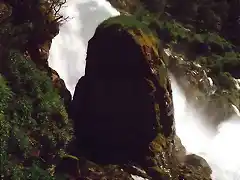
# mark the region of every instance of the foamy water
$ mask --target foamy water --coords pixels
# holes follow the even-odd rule
[[[219,128],[219,134],[214,137],[212,137],[206,128],[206,125],[201,125],[201,118],[208,118],[199,114],[197,110],[187,106],[187,103],[183,94],[175,82],[173,81],[172,85],[173,89],[173,97],[175,109],[175,114],[177,134],[178,134],[187,150],[187,151],[201,155],[207,159],[213,170],[213,180],[240,180],[240,125],[236,121],[240,117],[233,118]],[[59,35],[54,38],[50,51],[49,61],[49,65],[58,72],[65,82],[67,87],[73,95],[75,86],[79,78],[85,74],[85,61],[88,41],[93,35],[98,24],[108,18],[119,14],[109,3],[104,0],[69,0],[67,3],[67,7],[62,9],[63,14],[70,17],[68,21],[61,27]]]
[[[62,14],[69,17],[68,21],[61,27],[59,35],[54,38],[50,51],[49,64],[52,68],[56,70],[64,80],[68,89],[73,94],[76,84],[79,78],[85,74],[85,61],[88,41],[93,35],[97,26],[103,21],[108,18],[114,16],[119,15],[118,11],[111,7],[109,3],[103,0],[69,0],[66,5],[66,7],[62,9]]]
[[[173,77],[171,78],[172,82],[173,94],[173,99],[175,111],[176,127],[177,133],[181,139],[183,144],[186,148],[189,153],[194,153],[199,155],[205,158],[208,162],[212,168],[213,172],[212,177],[215,180],[240,180],[240,145],[239,141],[240,133],[240,125],[238,115],[234,116],[218,127],[218,133],[215,135],[212,134],[207,127],[207,124],[202,124],[201,118],[208,118],[201,114],[200,115],[198,110],[191,107],[186,100],[182,91],[177,84]]]

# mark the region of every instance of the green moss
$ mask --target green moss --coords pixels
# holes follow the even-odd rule
[[[146,24],[139,21],[133,16],[123,15],[119,15],[121,16],[112,17],[108,19],[101,23],[97,29],[97,31],[100,29],[104,29],[110,26],[115,26],[119,28],[119,31],[124,31],[128,32],[141,47],[146,46],[152,48],[156,56],[158,56],[158,54],[159,40],[154,32],[155,31],[150,30]]]
[[[100,26],[101,27],[107,27],[113,25],[119,25],[124,28],[129,29],[139,29],[143,30],[144,33],[148,34],[152,34],[152,31],[143,23],[139,21],[133,16],[123,15],[119,15],[121,16],[112,17],[104,21]]]
[[[121,15],[119,16],[110,18],[106,20],[99,26],[97,32],[99,29],[103,29],[115,25],[119,27],[119,31],[125,31],[129,33],[133,38],[136,42],[138,44],[139,44],[143,53],[157,78],[159,80],[160,86],[166,88],[167,80],[167,69],[159,54],[160,42],[160,41],[154,32],[148,27],[148,23],[144,23],[137,20],[134,16]],[[151,57],[150,59],[149,57],[149,53]]]

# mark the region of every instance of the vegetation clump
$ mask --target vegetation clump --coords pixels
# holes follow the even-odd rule
[[[42,48],[51,41],[58,32],[59,25],[65,18],[59,14],[60,7],[66,2],[61,0],[53,1],[17,1],[13,0],[5,1],[5,0],[0,3],[0,94],[1,98],[0,103],[0,135],[1,145],[0,156],[1,178],[14,180],[23,179],[35,180],[36,179],[55,179],[55,168],[58,164],[69,143],[72,141],[73,135],[72,124],[65,109],[63,100],[58,91],[54,86],[48,68],[47,58],[42,56]]]
[[[60,159],[60,153],[64,152],[66,147],[72,139],[72,127],[62,101],[56,89],[53,87],[51,79],[47,75],[47,74],[37,69],[35,64],[30,59],[26,59],[19,51],[11,50],[7,56],[5,71],[1,73],[1,80],[0,87],[1,100],[0,104],[1,120],[1,132],[1,161],[2,175],[4,178],[19,179],[53,179],[54,168]]]

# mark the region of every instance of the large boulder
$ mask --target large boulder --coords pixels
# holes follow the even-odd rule
[[[159,133],[167,137],[174,134],[172,102],[170,85],[165,66],[158,53],[158,41],[148,29],[143,27],[141,23],[130,17],[126,16],[118,16],[120,17],[110,19],[101,24],[97,29],[94,35],[88,45],[85,76],[80,79],[76,87],[73,99],[71,116],[75,124],[76,137],[79,144],[79,148],[90,158],[102,162],[126,162],[130,160],[140,161],[146,155],[149,150],[149,145]]]
[[[200,168],[202,168],[204,172],[209,174],[209,176],[212,172],[212,171],[209,165],[206,160],[199,156],[195,154],[190,154],[186,156],[185,159],[185,163],[190,165],[193,166]]]
[[[152,179],[173,179],[185,177],[186,169],[183,160],[185,155],[185,151],[182,145],[175,145],[176,141],[173,111],[172,94],[168,73],[159,50],[159,41],[147,27],[130,16],[124,16],[122,15],[108,19],[98,26],[94,35],[89,42],[87,54],[85,76],[82,77],[77,84],[70,108],[70,117],[74,120],[76,141],[77,145],[76,149],[77,153],[92,161],[102,164],[135,164],[143,168]],[[192,175],[190,179],[210,179],[209,175],[196,178],[195,173],[199,174],[199,169],[191,169]]]

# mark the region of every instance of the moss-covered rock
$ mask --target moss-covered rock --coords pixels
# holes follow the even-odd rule
[[[139,159],[148,150],[148,145],[160,131],[168,136],[174,133],[173,124],[173,117],[171,113],[168,117],[168,113],[172,107],[168,81],[167,72],[165,65],[161,60],[158,54],[157,40],[148,28],[133,18],[128,16],[120,16],[115,18],[111,18],[102,23],[97,29],[95,34],[89,42],[86,64],[86,75],[79,80],[73,100],[72,117],[76,125],[76,135],[80,142],[90,141],[78,146],[85,148],[88,153],[92,152],[92,157],[101,158],[100,153],[104,160],[117,158],[119,160],[124,161],[131,160],[131,158]],[[166,99],[166,103],[161,102]],[[92,128],[92,132],[87,130]],[[102,154],[106,154],[107,158]]]
[[[26,59],[19,51],[11,50],[5,55],[4,64],[4,69],[1,73],[1,106],[1,129],[6,133],[1,133],[1,142],[5,145],[1,147],[1,168],[3,168],[2,176],[5,178],[17,179],[42,178],[48,175],[51,177],[50,169],[56,165],[60,159],[60,154],[72,139],[72,127],[62,101],[57,91],[53,86],[51,80],[46,73],[42,72],[36,68],[36,66],[30,59]]]
[[[64,104],[65,99],[62,92],[58,89],[67,89],[62,82],[60,86],[55,83],[60,77],[51,78],[52,72],[47,63],[48,53],[52,39],[58,32],[59,23],[58,14],[52,8],[58,6],[60,1],[42,1],[41,5],[39,1],[11,1],[2,1],[0,5],[0,94],[1,98],[0,103],[0,134],[1,144],[0,155],[1,179],[11,179],[16,180],[33,179],[55,179],[55,167],[61,159],[60,154],[64,152],[71,141],[73,137],[73,131],[72,124],[68,117]],[[50,12],[46,13],[41,10],[42,8]],[[50,4],[54,5],[50,8]]]
[[[91,40],[89,42],[87,54],[85,75],[79,81],[76,87],[70,110],[70,114],[75,124],[75,132],[77,143],[77,148],[78,153],[95,162],[106,164],[128,164],[132,162],[142,167],[152,179],[175,179],[184,176],[185,171],[177,152],[184,146],[178,145],[178,151],[175,146],[175,131],[172,100],[172,95],[170,83],[166,66],[159,51],[160,46],[159,40],[155,35],[145,24],[141,23],[131,16],[122,15],[115,17],[109,19],[100,24]],[[202,170],[185,164],[190,169],[191,179],[210,179],[210,175],[206,174],[198,177]],[[185,156],[184,152],[181,156]]]

